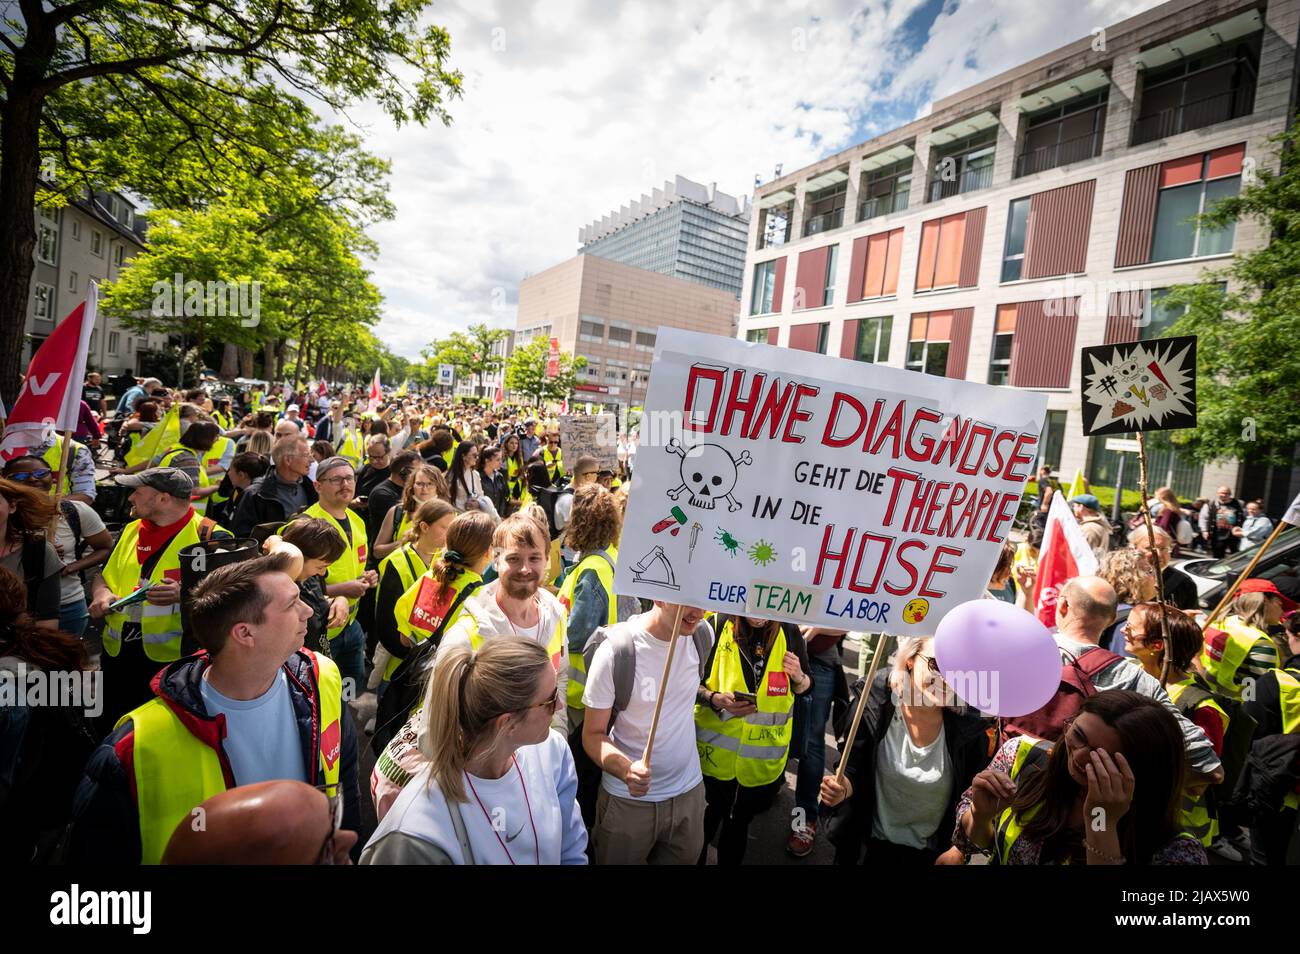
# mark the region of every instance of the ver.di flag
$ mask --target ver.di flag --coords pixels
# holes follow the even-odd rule
[[[23,386],[9,415],[0,447],[0,456],[7,460],[43,443],[55,430],[70,434],[76,430],[81,400],[80,384],[84,378],[90,338],[96,320],[97,284],[90,282],[86,298],[55,329],[32,356]]]
[[[1056,623],[1056,603],[1060,588],[1071,579],[1078,576],[1095,574],[1098,568],[1096,556],[1084,537],[1076,520],[1060,494],[1052,494],[1047,523],[1038,561],[1034,595],[1035,613],[1043,624],[1052,628]]]

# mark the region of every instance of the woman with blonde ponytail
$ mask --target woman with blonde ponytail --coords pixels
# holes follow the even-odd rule
[[[586,864],[586,833],[576,801],[577,779],[572,756],[564,736],[550,729],[551,718],[560,701],[555,671],[545,650],[532,641],[506,635],[485,642],[476,653],[464,644],[444,646],[430,680],[422,712],[425,725],[419,748],[428,762],[399,795],[363,851],[361,864]]]

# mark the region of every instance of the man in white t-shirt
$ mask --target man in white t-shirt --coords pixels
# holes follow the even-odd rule
[[[714,637],[701,609],[656,601],[651,611],[607,628],[607,639],[595,650],[584,692],[583,749],[604,770],[592,835],[596,864],[695,864],[703,847],[705,799],[700,763],[695,741],[694,708],[700,683],[700,659],[693,636],[698,625],[706,628],[709,645]],[[609,727],[615,701],[615,641],[630,636],[634,650],[633,690],[626,706]],[[669,673],[649,764],[642,760],[664,672],[665,662],[673,635],[680,637]]]

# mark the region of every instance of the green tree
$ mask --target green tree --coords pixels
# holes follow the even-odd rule
[[[173,209],[221,193],[231,168],[272,180],[295,160],[292,117],[311,113],[286,90],[304,92],[340,112],[359,99],[374,99],[398,122],[449,121],[445,103],[460,93],[461,76],[445,66],[451,40],[443,28],[420,23],[428,0],[322,0],[310,3],[258,0],[235,4],[133,0],[73,0],[50,6],[40,0],[7,5],[0,37],[0,276],[0,396],[12,400],[18,386],[24,321],[34,261],[36,201],[57,204],[67,192],[38,195],[38,176],[81,193],[87,186],[130,189],[160,207]]]
[[[1300,127],[1294,126],[1276,138],[1280,161],[1277,172],[1256,166],[1253,176],[1244,176],[1240,195],[1224,199],[1198,219],[1202,227],[1224,227],[1245,218],[1259,221],[1272,237],[1267,247],[1235,255],[1227,267],[1202,273],[1198,283],[1171,288],[1164,306],[1186,305],[1186,313],[1166,331],[1166,336],[1197,335],[1197,428],[1171,433],[1172,441],[1186,448],[1199,462],[1245,457],[1277,464],[1288,464],[1300,434],[1300,352],[1292,343],[1300,341],[1300,166],[1295,156]],[[1218,284],[1230,282],[1226,293]]]
[[[574,356],[561,352],[559,356],[559,373],[554,377],[547,377],[547,367],[550,349],[549,340],[539,336],[527,344],[514,349],[507,364],[505,378],[506,389],[530,398],[534,404],[565,400],[573,393],[576,382],[576,371],[586,366],[588,360],[583,356]]]
[[[482,381],[484,377],[501,369],[505,363],[504,357],[493,352],[493,348],[508,336],[506,329],[488,327],[485,323],[471,324],[465,332],[453,332],[448,338],[432,342],[427,350],[432,353],[434,367],[441,363],[454,365],[458,377],[466,376],[474,379],[476,396],[482,396]]]

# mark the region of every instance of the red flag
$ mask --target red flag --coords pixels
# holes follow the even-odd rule
[[[559,340],[555,337],[551,337],[549,344],[549,350],[546,373],[548,378],[556,377],[559,373]]]
[[[562,400],[560,408],[560,412],[562,415],[566,415],[569,413],[568,406],[568,402],[567,397]]]
[[[504,403],[503,389],[500,385],[495,392],[494,401],[494,405],[500,405]]]
[[[326,395],[327,391],[326,383],[322,378],[318,388],[318,396],[322,396]]]
[[[70,433],[76,431],[81,399],[81,383],[84,378],[90,337],[96,320],[97,286],[91,281],[85,302],[78,305],[54,330],[34,354],[27,370],[26,378],[8,418],[0,448],[0,457],[8,460],[42,443],[56,430]]]
[[[377,412],[382,395],[380,375],[380,368],[377,367],[369,394],[369,405],[368,410],[372,413]]]
[[[1095,574],[1098,568],[1097,558],[1084,538],[1077,522],[1059,492],[1053,494],[1037,567],[1034,597],[1036,615],[1045,626],[1056,626],[1056,604],[1059,591],[1069,580],[1079,576]]]

